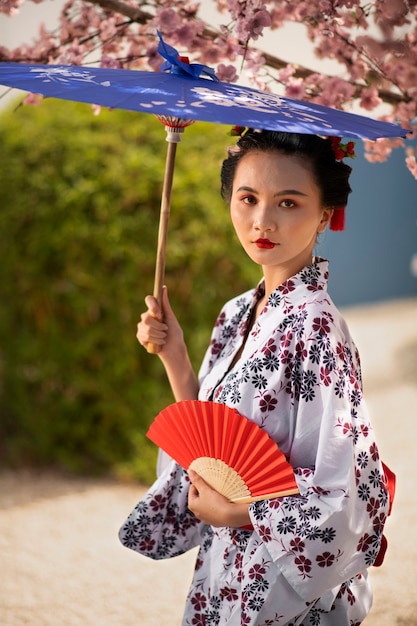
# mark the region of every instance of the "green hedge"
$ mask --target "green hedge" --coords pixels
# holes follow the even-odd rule
[[[154,477],[155,448],[145,437],[146,428],[158,411],[173,400],[159,358],[147,354],[136,341],[135,334],[145,295],[152,292],[160,199],[166,149],[165,130],[153,116],[104,109],[97,117],[87,105],[46,100],[40,107],[19,107],[0,116],[0,455],[3,465],[57,467],[80,473],[106,473],[148,481]],[[173,305],[182,324],[196,368],[200,364],[218,308],[228,298],[253,285],[260,275],[245,258],[232,231],[227,209],[219,197],[219,167],[229,138],[226,127],[199,123],[187,129],[178,148],[170,226],[166,280]]]

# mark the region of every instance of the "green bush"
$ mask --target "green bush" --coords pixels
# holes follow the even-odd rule
[[[136,341],[135,333],[145,294],[152,292],[161,190],[166,149],[165,130],[153,116],[105,109],[96,117],[87,105],[46,100],[40,107],[23,107],[3,113],[0,120],[0,455],[4,466],[32,465],[64,468],[79,473],[107,473],[149,481],[154,477],[155,448],[145,437],[146,428],[159,410],[173,401],[159,358],[147,354]],[[244,256],[234,236],[226,208],[219,196],[219,168],[229,139],[226,127],[199,123],[187,129],[177,151],[168,251],[166,280],[173,306],[184,328],[193,362],[197,368],[207,345],[213,322],[223,301],[254,284],[260,276]]]

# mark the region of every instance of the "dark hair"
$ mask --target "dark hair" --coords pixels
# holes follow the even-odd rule
[[[223,162],[221,170],[221,195],[225,201],[230,202],[233,183],[237,166],[242,157],[253,150],[268,151],[279,151],[285,154],[302,157],[307,160],[317,184],[321,192],[321,197],[324,207],[341,207],[346,205],[351,188],[348,181],[351,170],[349,166],[342,162],[336,160],[330,139],[314,135],[269,131],[258,131],[250,129],[238,140],[236,145],[228,148],[228,156]]]

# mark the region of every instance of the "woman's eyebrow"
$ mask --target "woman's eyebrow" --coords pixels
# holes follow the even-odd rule
[[[289,195],[307,196],[308,194],[296,189],[287,189],[274,193],[274,197]],[[246,191],[252,193],[257,193],[256,189],[252,188],[248,186],[241,186],[236,190],[237,192]]]
[[[296,189],[287,189],[280,191],[273,195],[275,196],[292,195],[307,196],[308,194]]]
[[[257,193],[256,190],[248,186],[241,186],[235,191],[238,191],[236,192],[245,191],[253,193]]]

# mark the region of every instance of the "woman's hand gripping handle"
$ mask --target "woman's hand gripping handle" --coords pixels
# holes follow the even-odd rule
[[[141,314],[141,320],[137,326],[137,332],[136,336],[139,342],[149,353],[158,354],[162,351],[169,351],[170,337],[170,326],[179,325],[171,308],[169,303],[166,286],[162,293],[162,306],[159,305],[157,300],[154,296],[148,295],[145,299],[145,303],[147,307],[147,311]]]
[[[164,286],[162,294],[162,307],[160,307],[155,297],[150,295],[144,299],[148,310],[141,315],[141,320],[138,324],[136,336],[140,344],[150,352],[158,355],[165,367],[176,401],[191,399],[196,399],[198,394],[198,383],[190,361],[182,329],[171,307],[168,296],[167,288]]]

